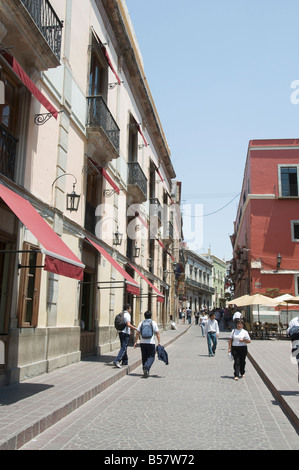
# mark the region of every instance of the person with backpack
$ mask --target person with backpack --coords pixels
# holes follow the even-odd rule
[[[156,351],[155,342],[155,336],[157,336],[158,344],[160,346],[160,335],[157,323],[151,319],[152,315],[150,311],[146,311],[144,315],[145,320],[139,323],[136,334],[134,348],[136,348],[137,342],[140,336],[140,344],[142,360],[143,369],[144,377],[148,377],[151,367],[155,359],[155,349]]]
[[[119,333],[120,345],[120,349],[117,357],[113,363],[116,367],[120,368],[124,365],[128,365],[128,360],[127,349],[130,337],[131,329],[138,330],[135,326],[131,324],[131,313],[132,309],[130,304],[124,305],[122,324],[121,328],[123,328]]]

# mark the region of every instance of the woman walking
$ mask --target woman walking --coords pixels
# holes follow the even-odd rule
[[[245,322],[241,319],[238,319],[236,329],[232,330],[229,340],[228,348],[228,352],[231,353],[234,361],[234,380],[238,380],[240,375],[243,377],[245,376],[245,368],[247,352],[247,344],[251,342],[248,332],[243,328]]]

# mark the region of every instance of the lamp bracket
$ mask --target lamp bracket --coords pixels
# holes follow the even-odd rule
[[[40,126],[44,125],[47,121],[51,119],[53,115],[52,113],[42,113],[40,114],[35,114],[34,121],[35,124],[39,126]],[[64,110],[60,111],[59,110],[58,114],[62,113],[63,111]]]

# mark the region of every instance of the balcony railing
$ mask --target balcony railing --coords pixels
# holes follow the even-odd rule
[[[189,277],[186,277],[185,280],[186,284],[187,284],[198,289],[210,292],[212,294],[214,294],[216,289],[208,285],[194,280]]]
[[[142,170],[138,162],[129,162],[128,165],[128,185],[134,186],[138,186],[142,193],[143,199],[146,200],[147,198],[147,179]]]
[[[48,0],[21,0],[30,15],[36,24],[41,33],[56,56],[60,60],[61,47],[62,31],[63,23],[60,21],[50,3]]]
[[[91,96],[87,98],[88,106],[87,127],[96,128],[101,127],[117,151],[119,153],[119,148],[120,130],[106,104],[102,96]]]
[[[11,135],[7,131],[4,127],[0,125],[0,173],[12,180],[14,180],[15,172],[16,154],[17,140]]]

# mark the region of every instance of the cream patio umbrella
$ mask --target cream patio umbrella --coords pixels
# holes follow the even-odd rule
[[[260,321],[259,316],[259,305],[277,306],[278,302],[275,302],[275,300],[263,295],[259,294],[255,294],[251,295],[245,295],[235,299],[230,300],[232,304],[234,304],[239,307],[243,306],[256,305],[258,306],[258,321]]]
[[[289,304],[299,304],[299,297],[293,296],[289,294],[284,294],[284,295],[277,297],[272,300],[277,301],[278,301],[278,304],[276,305],[282,305],[280,306],[286,305],[287,307],[287,325],[288,323],[288,308]]]

